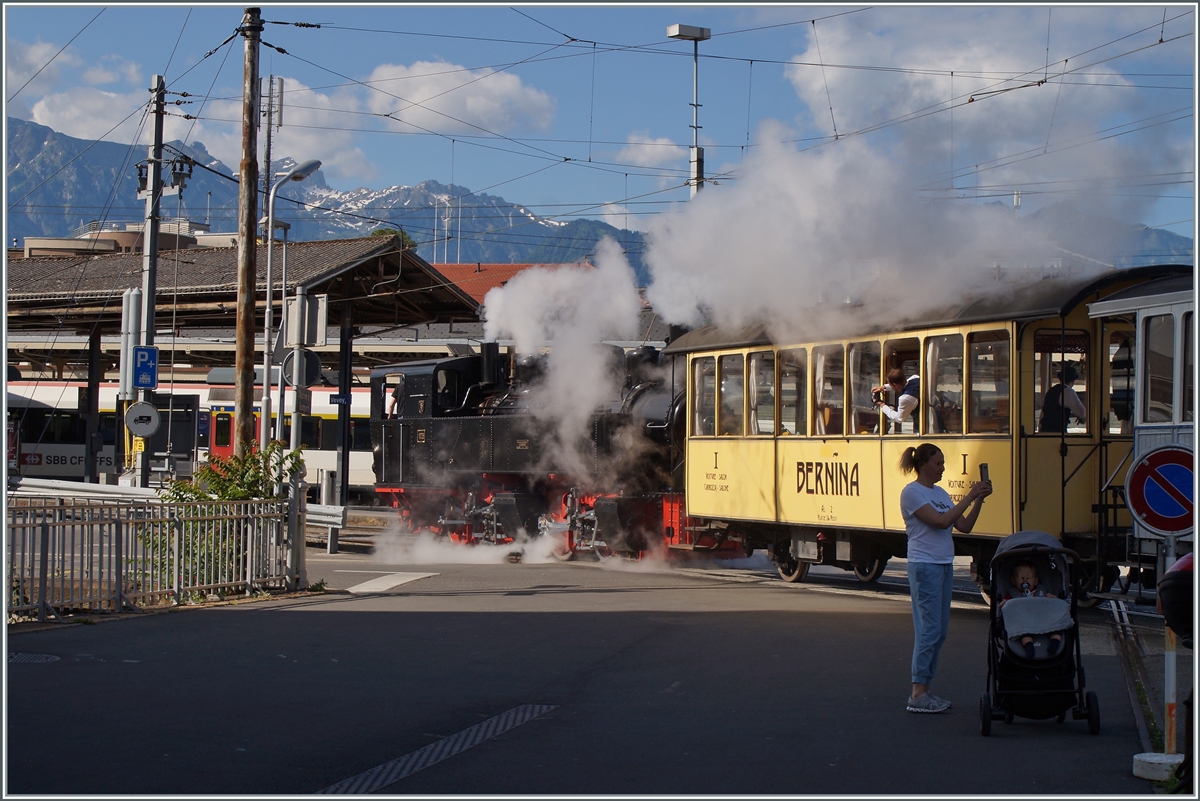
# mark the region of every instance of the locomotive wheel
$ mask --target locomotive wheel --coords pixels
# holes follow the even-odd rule
[[[777,563],[777,567],[779,575],[784,581],[791,583],[802,582],[807,575],[810,565],[808,562],[795,559],[787,556],[785,559]]]
[[[559,561],[566,562],[573,560],[575,556],[575,552],[567,541],[554,546],[551,551],[552,555]]]
[[[853,565],[853,572],[860,581],[865,582],[873,582],[883,575],[888,562],[888,558],[872,557],[870,561],[865,566]]]

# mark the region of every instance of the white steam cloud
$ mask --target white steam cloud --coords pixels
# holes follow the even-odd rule
[[[635,275],[617,244],[609,238],[599,243],[595,267],[565,266],[554,269],[534,267],[521,272],[504,286],[490,290],[485,299],[486,314],[485,337],[490,340],[512,338],[519,354],[536,354],[549,347],[546,375],[539,389],[539,404],[534,413],[553,423],[556,441],[550,444],[555,464],[570,473],[583,474],[587,468],[573,445],[589,431],[590,419],[599,401],[620,399],[620,387],[609,367],[612,359],[601,343],[606,340],[629,340],[636,336],[640,304]]]

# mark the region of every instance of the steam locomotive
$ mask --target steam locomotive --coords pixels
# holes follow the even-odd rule
[[[546,356],[503,357],[495,342],[483,344],[480,353],[384,366],[372,370],[370,382],[372,450],[377,492],[414,530],[430,530],[457,542],[507,544],[538,537],[550,537],[555,555],[564,561],[584,552],[603,558],[674,549],[732,555],[743,553],[742,543],[726,530],[697,525],[687,514],[683,496],[686,404],[682,374],[677,377],[656,348],[646,346],[627,353],[614,345],[605,355],[617,396],[595,405],[586,434],[579,437],[557,431],[543,380]]]

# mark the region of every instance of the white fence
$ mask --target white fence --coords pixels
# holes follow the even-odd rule
[[[136,606],[183,600],[191,593],[243,592],[286,586],[289,548],[287,499],[230,502],[162,503],[148,501],[28,498],[16,501],[10,496],[6,512],[9,579],[8,614],[44,620],[62,610],[121,610]],[[294,529],[303,532],[303,511]]]

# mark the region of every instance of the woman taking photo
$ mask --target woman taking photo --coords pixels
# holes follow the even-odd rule
[[[916,479],[902,490],[900,499],[907,537],[907,564],[915,636],[911,669],[912,693],[907,702],[908,712],[937,713],[947,710],[951,704],[927,691],[936,671],[939,653],[947,637],[952,592],[954,548],[952,528],[967,534],[971,531],[981,511],[983,499],[993,491],[990,482],[976,482],[958,504],[954,504],[949,494],[938,484],[944,472],[945,460],[942,451],[935,445],[926,443],[905,449],[900,465],[905,474],[916,472]]]

